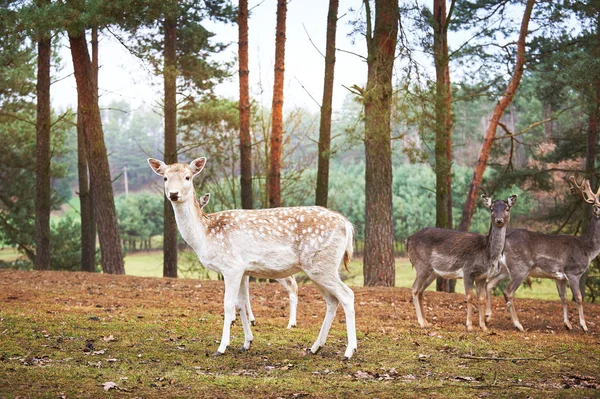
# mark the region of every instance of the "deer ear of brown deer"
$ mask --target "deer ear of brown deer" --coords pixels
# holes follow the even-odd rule
[[[148,158],[148,163],[154,172],[160,176],[164,176],[164,172],[166,171],[167,165],[163,162],[157,159],[152,158]]]
[[[507,201],[509,208],[512,207],[516,204],[518,197],[519,196],[515,194],[515,195],[510,196],[507,200]]]
[[[491,208],[492,203],[492,199],[488,197],[484,194],[481,195],[482,200],[482,204],[483,203],[485,207],[490,208]]]

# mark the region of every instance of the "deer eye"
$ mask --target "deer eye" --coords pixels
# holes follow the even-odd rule
[[[167,181],[167,177],[164,177],[164,181]]]
[[[186,176],[186,180],[189,181],[190,180],[190,176]]]

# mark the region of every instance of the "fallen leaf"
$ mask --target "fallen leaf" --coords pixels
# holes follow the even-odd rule
[[[105,391],[109,391],[111,389],[118,389],[118,385],[114,382],[110,381],[111,382],[107,382],[103,383],[103,387]]]
[[[116,341],[116,340],[112,334],[111,334],[108,336],[102,337],[102,340],[106,342]]]

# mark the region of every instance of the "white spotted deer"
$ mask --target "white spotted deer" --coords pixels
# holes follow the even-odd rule
[[[520,229],[510,231],[507,235],[505,253],[506,264],[501,268],[500,274],[489,281],[486,291],[486,318],[489,322],[492,318],[491,303],[491,291],[498,282],[510,276],[510,280],[504,291],[504,296],[514,327],[520,331],[524,331],[519,319],[513,302],[515,293],[525,279],[529,276],[539,278],[549,278],[555,280],[562,305],[564,326],[568,329],[572,329],[568,316],[566,289],[568,282],[577,305],[579,316],[579,322],[582,329],[587,332],[583,311],[583,300],[579,284],[581,277],[586,271],[590,263],[600,252],[600,188],[595,194],[591,189],[589,181],[584,179],[580,186],[572,175],[568,181],[573,194],[577,195],[593,207],[592,217],[588,224],[586,231],[580,236],[562,235],[551,235]]]
[[[482,331],[487,331],[484,316],[484,288],[488,279],[498,273],[500,260],[503,255],[506,232],[510,217],[510,210],[517,200],[517,195],[510,196],[507,201],[501,200],[492,201],[489,197],[482,195],[482,202],[491,212],[491,221],[488,235],[437,228],[425,228],[415,233],[407,239],[407,249],[409,258],[416,271],[416,277],[412,289],[413,302],[420,327],[427,327],[431,325],[425,320],[423,302],[423,292],[438,276],[447,279],[463,278],[467,304],[467,315],[466,326],[468,331],[472,331],[473,284],[476,283],[477,298],[479,302],[479,324]]]
[[[220,344],[215,355],[222,355],[229,345],[231,324],[238,308],[244,333],[243,351],[249,349],[253,339],[246,308],[248,300],[247,276],[282,279],[302,271],[310,278],[325,297],[326,313],[319,335],[309,352],[316,354],[325,343],[339,304],[343,307],[346,319],[348,342],[344,357],[350,359],[357,348],[355,325],[354,295],[351,289],[343,283],[339,275],[339,266],[342,260],[347,267],[352,254],[353,228],[350,222],[340,214],[321,207],[306,207],[276,208],[260,210],[233,210],[209,214],[203,212],[202,205],[208,203],[209,195],[204,196],[199,203],[196,197],[192,181],[202,170],[206,162],[205,158],[197,158],[189,164],[177,163],[170,165],[150,157],[148,161],[154,171],[164,178],[165,194],[172,204],[179,230],[183,238],[195,251],[203,265],[209,269],[222,274],[225,282],[223,334]]]

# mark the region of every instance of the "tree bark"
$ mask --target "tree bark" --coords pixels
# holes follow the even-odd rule
[[[320,119],[320,131],[318,147],[318,163],[315,204],[320,206],[327,207],[328,199],[329,165],[330,153],[331,131],[332,103],[334,76],[335,60],[335,43],[337,23],[337,17],[339,2],[338,0],[330,0],[327,22],[325,65],[324,85]]]
[[[96,268],[96,223],[93,206],[93,197],[91,192],[93,185],[89,180],[89,176],[88,161],[85,146],[85,124],[84,119],[79,111],[84,107],[81,104],[81,98],[78,97],[77,137],[78,169],[78,174],[80,205],[81,229],[81,267],[82,271],[91,272],[95,272]],[[97,98],[98,82],[98,32],[97,28],[92,28],[92,78],[95,87],[94,90]]]
[[[278,0],[277,5],[276,39],[275,48],[274,84],[272,108],[272,118],[270,144],[270,157],[267,187],[270,207],[277,207],[281,206],[281,170],[282,148],[283,124],[283,109],[284,71],[286,28],[287,0]]]
[[[51,181],[50,168],[51,164],[50,145],[51,123],[50,90],[50,78],[51,44],[50,32],[43,32],[38,39],[37,82],[37,104],[36,127],[36,158],[35,167],[36,171],[35,212],[35,234],[36,252],[34,266],[34,270],[50,270],[50,222],[51,200]],[[38,7],[50,2],[48,1],[38,1]]]
[[[163,73],[164,81],[164,121],[165,125],[164,142],[164,156],[166,164],[171,164],[177,162],[177,115],[176,92],[176,81],[177,77],[176,54],[177,38],[176,34],[177,26],[176,18],[171,15],[166,15],[164,22],[164,69]],[[164,197],[164,232],[163,237],[164,241],[163,246],[164,259],[163,276],[177,278],[177,227],[173,210],[170,201]]]
[[[241,201],[243,209],[253,209],[252,170],[252,155],[250,129],[250,120],[251,108],[249,91],[248,44],[248,0],[240,0],[238,5],[239,47],[239,73],[240,95],[239,107],[240,119],[240,164],[241,170],[240,175]]]
[[[366,186],[364,268],[364,286],[395,286],[395,268],[393,250],[394,237],[392,207],[392,184],[391,123],[392,77],[399,18],[398,0],[375,0],[375,23],[373,35],[371,34],[370,11],[369,0],[364,0],[367,18],[368,79],[364,96],[365,120]]]
[[[495,106],[491,119],[486,132],[477,163],[470,185],[466,200],[463,209],[461,220],[459,227],[459,231],[468,231],[469,229],[476,202],[477,193],[481,185],[483,175],[486,168],[497,127],[505,110],[511,102],[519,85],[522,76],[524,71],[526,44],[526,38],[528,31],[528,27],[535,0],[527,0],[525,9],[521,25],[519,37],[517,45],[517,54],[515,68],[511,79],[503,95]]]
[[[448,16],[446,9],[446,0],[434,0],[433,21],[434,41],[433,47],[436,76],[435,123],[435,162],[436,184],[436,227],[452,229],[452,132],[453,122],[451,89],[449,67],[448,42],[448,26],[454,5],[453,1]],[[436,281],[436,291],[454,292],[456,280],[449,280],[438,277]]]
[[[89,162],[90,178],[94,185],[94,209],[98,223],[98,233],[102,258],[102,267],[105,274],[124,274],[124,267],[120,236],[118,226],[108,159],[103,134],[97,92],[95,90],[94,75],[83,28],[78,30],[69,32],[69,39],[77,87],[77,92],[81,107],[77,112],[83,117],[87,158]]]

